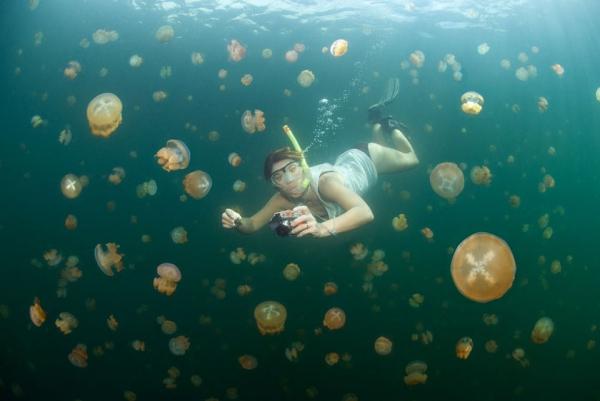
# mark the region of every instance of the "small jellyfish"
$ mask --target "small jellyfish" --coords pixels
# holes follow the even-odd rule
[[[332,56],[336,57],[340,57],[346,54],[348,50],[348,43],[349,42],[344,39],[337,39],[330,45],[329,50]]]
[[[600,102],[600,88],[599,86],[596,90],[595,95],[597,101]]]
[[[44,121],[41,116],[37,115],[34,115],[31,119],[31,124],[33,128],[37,128],[45,123],[45,119]]]
[[[436,194],[445,199],[451,200],[456,198],[464,190],[464,176],[462,171],[455,163],[445,162],[437,165],[430,174],[430,185]]]
[[[253,76],[250,74],[244,74],[240,80],[243,86],[249,86],[252,84],[253,80]]]
[[[69,126],[66,126],[59,134],[58,141],[65,146],[69,145],[72,139],[72,133]]]
[[[119,185],[125,177],[126,175],[124,168],[120,167],[114,167],[112,170],[111,174],[109,175],[108,180],[111,184],[115,185]]]
[[[241,118],[241,123],[242,127],[247,133],[252,134],[257,131],[261,132],[266,129],[265,122],[264,114],[261,110],[255,109],[254,112],[254,116],[250,110],[246,110],[243,114]]]
[[[73,349],[68,355],[68,359],[74,367],[84,368],[88,365],[87,359],[88,361],[87,346],[84,344],[77,344]]]
[[[327,365],[332,366],[336,365],[338,362],[339,364],[340,356],[338,353],[334,352],[330,352],[325,355],[325,361]]]
[[[471,180],[474,184],[478,185],[489,186],[491,183],[493,175],[490,170],[487,166],[475,166],[471,169],[470,176]]]
[[[315,79],[315,76],[313,72],[309,70],[304,70],[299,73],[299,74],[297,78],[297,81],[299,85],[305,88],[306,88],[310,87],[313,83]]]
[[[273,301],[266,301],[257,305],[254,311],[254,315],[259,332],[263,335],[270,334],[276,334],[284,330],[287,314],[286,308],[280,303]]]
[[[154,101],[154,102],[158,103],[164,101],[168,96],[168,95],[165,91],[161,90],[153,92],[152,97]]]
[[[393,343],[388,338],[381,336],[375,340],[374,345],[375,352],[379,355],[385,356],[390,354],[392,350]]]
[[[190,153],[189,149],[185,143],[179,140],[173,139],[169,139],[166,144],[166,146],[162,148],[154,155],[158,163],[165,171],[169,172],[187,168],[190,161]]]
[[[502,59],[500,62],[500,66],[505,70],[509,70],[511,67],[511,62],[507,59]]]
[[[339,308],[335,307],[329,309],[325,314],[323,322],[324,326],[331,330],[336,330],[340,329],[345,326],[346,320],[346,316],[344,311]]]
[[[204,56],[199,52],[194,52],[191,54],[191,58],[192,64],[196,65],[200,65],[204,63]]]
[[[408,228],[408,224],[406,215],[401,213],[397,216],[395,216],[392,220],[392,225],[395,231],[403,231],[407,229]]]
[[[350,251],[350,252],[355,260],[362,260],[367,256],[368,252],[368,248],[365,247],[363,243],[356,243],[351,246]]]
[[[538,112],[542,113],[547,111],[549,104],[548,100],[544,97],[539,97],[537,101]]]
[[[232,188],[234,192],[243,192],[246,188],[246,184],[244,181],[237,179],[233,184]]]
[[[484,98],[478,93],[473,91],[469,91],[464,93],[461,97],[461,108],[464,113],[471,115],[478,115],[481,111],[484,104]]]
[[[473,348],[473,340],[469,337],[463,337],[456,342],[455,350],[457,358],[462,359],[467,359],[469,356]]]
[[[529,73],[527,69],[523,67],[519,67],[515,72],[515,75],[518,80],[523,81],[527,81],[529,78]]]
[[[173,264],[169,263],[161,263],[157,268],[157,273],[160,277],[155,277],[153,281],[153,286],[158,292],[163,293],[168,296],[171,296],[175,291],[178,284],[182,277],[181,272],[177,266]]]
[[[65,223],[65,228],[68,230],[72,231],[76,229],[78,224],[76,215],[70,214],[66,216]]]
[[[563,66],[559,64],[553,64],[551,67],[554,72],[558,77],[562,78],[564,74],[565,71]]]
[[[212,186],[212,180],[209,174],[200,170],[195,170],[184,177],[183,183],[184,189],[187,194],[195,199],[201,199],[207,195],[210,190]]]
[[[229,60],[233,61],[234,62],[238,62],[242,60],[245,56],[246,54],[246,47],[241,44],[240,42],[233,38],[227,46],[227,50],[229,55]]]
[[[285,54],[284,56],[286,61],[290,63],[294,63],[297,61],[298,57],[298,52],[297,52],[294,50],[288,50]]]
[[[37,327],[41,327],[45,321],[47,316],[46,312],[42,309],[39,298],[35,296],[33,304],[29,307],[29,314],[31,322]]]
[[[119,323],[118,322],[113,314],[110,314],[106,321],[107,325],[107,326],[111,331],[116,332],[116,331],[118,328]]]
[[[283,270],[283,275],[286,280],[291,281],[295,281],[299,276],[301,272],[300,268],[297,264],[293,263],[288,263]]]
[[[490,49],[490,46],[487,44],[489,43],[483,42],[485,43],[481,43],[477,48],[477,50],[480,55],[484,55],[488,53]]]
[[[79,177],[78,177],[73,174],[66,174],[61,181],[61,190],[64,196],[69,199],[73,199],[77,198],[80,194],[83,187]]]
[[[170,235],[173,243],[178,244],[183,244],[188,242],[187,233],[187,232],[184,227],[180,226],[179,226],[170,231]]]
[[[425,60],[425,55],[421,50],[417,50],[413,52],[412,52],[409,57],[409,61],[417,68],[421,68],[424,64]]]
[[[326,282],[324,285],[323,289],[323,293],[327,296],[335,295],[338,291],[338,287],[336,283],[334,282]]]
[[[65,312],[61,312],[55,322],[56,327],[65,335],[70,334],[74,329],[78,327],[78,320],[71,313]]]
[[[413,361],[408,363],[405,369],[406,376],[404,377],[404,381],[406,385],[410,386],[418,384],[425,384],[428,377],[425,373],[428,367],[426,363],[421,361]]]
[[[79,62],[75,61],[69,61],[68,65],[67,66],[64,70],[63,72],[65,76],[69,79],[74,80],[78,75],[81,71],[81,65]]]
[[[174,36],[174,32],[175,34],[173,27],[169,25],[163,25],[158,28],[155,34],[156,39],[161,43],[166,43],[170,41]]]
[[[270,59],[272,56],[272,50],[270,48],[266,48],[262,50],[261,54],[264,59]]]
[[[252,370],[256,368],[258,364],[257,360],[254,356],[247,354],[246,354],[239,356],[238,361],[241,367],[246,370]]]
[[[123,107],[119,98],[115,95],[111,93],[102,93],[91,100],[87,108],[87,118],[91,132],[95,135],[105,137],[109,137],[118,127],[122,121],[122,111]]]
[[[143,61],[143,58],[140,56],[136,54],[135,54],[131,56],[129,60],[129,63],[132,68],[138,68],[142,65]]]
[[[180,356],[184,355],[189,348],[191,344],[188,337],[182,336],[178,336],[173,338],[169,340],[169,349],[173,355]]]
[[[242,160],[238,153],[233,152],[229,154],[228,159],[229,164],[233,167],[237,167],[241,164]]]
[[[305,51],[306,47],[303,43],[295,43],[293,47],[293,49],[299,53],[301,53]]]
[[[479,232],[472,235],[463,240],[455,250],[451,264],[451,274],[455,285],[461,294],[473,301],[484,303],[501,298],[510,288],[514,280],[516,269],[516,263],[511,250],[507,243],[495,235],[483,232]]]
[[[542,317],[536,322],[531,332],[531,339],[534,343],[538,344],[542,344],[547,342],[553,333],[554,329],[554,322],[550,318],[546,317]]]
[[[102,249],[102,244],[97,244],[94,251],[94,254],[96,262],[101,271],[108,276],[114,276],[113,268],[118,272],[123,271],[123,263],[122,259],[124,255],[118,253],[119,244],[111,243],[106,243],[106,248]]]

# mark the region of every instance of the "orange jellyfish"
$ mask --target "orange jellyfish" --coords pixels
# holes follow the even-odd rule
[[[285,267],[283,271],[283,275],[286,280],[290,281],[294,281],[297,279],[301,272],[300,268],[297,264],[293,263],[288,263]]]
[[[426,383],[428,377],[425,373],[427,370],[427,363],[420,361],[413,361],[406,365],[405,369],[406,375],[404,379],[405,384],[409,386]]]
[[[259,332],[263,335],[270,334],[276,334],[284,330],[284,328],[287,316],[287,310],[283,305],[275,301],[265,301],[256,306],[254,313],[255,318]]]
[[[294,50],[288,50],[285,54],[285,60],[290,63],[294,63],[297,61],[298,57],[298,52],[297,52]]]
[[[472,182],[477,185],[490,186],[493,176],[490,170],[487,166],[476,166],[471,169],[470,176]]]
[[[240,82],[245,86],[249,86],[252,84],[253,80],[253,76],[250,74],[244,74],[240,80]]]
[[[336,330],[340,329],[345,325],[346,321],[346,316],[344,311],[339,308],[335,307],[329,309],[325,314],[323,322],[323,325],[331,330]]]
[[[67,78],[72,80],[75,79],[81,70],[81,66],[79,62],[75,61],[69,61],[68,65],[67,66],[64,70],[64,74]]]
[[[71,199],[77,198],[80,194],[83,187],[82,182],[81,184],[80,178],[73,174],[66,174],[61,181],[61,190],[63,194],[66,198]]]
[[[228,159],[229,164],[233,167],[237,167],[241,164],[242,160],[238,153],[233,152],[229,154]]]
[[[227,50],[229,54],[229,60],[233,61],[234,62],[238,62],[242,60],[245,56],[246,54],[246,47],[241,44],[241,43],[234,39],[233,38],[227,46]]]
[[[68,214],[65,220],[65,228],[71,231],[77,229],[78,224],[77,217],[72,214]]]
[[[338,353],[334,352],[330,352],[325,355],[325,361],[327,365],[332,366],[336,365],[339,361],[340,360],[340,356]]]
[[[338,287],[336,283],[334,282],[326,282],[324,285],[323,291],[326,296],[330,296],[336,294],[338,291]]]
[[[157,268],[157,274],[160,276],[154,278],[153,283],[154,287],[158,292],[166,294],[168,296],[172,295],[175,291],[178,283],[182,277],[181,273],[179,269],[176,265],[169,263],[161,263]]]
[[[115,185],[119,185],[125,177],[126,175],[124,168],[120,167],[114,167],[112,170],[111,174],[109,175],[108,180],[111,184]]]
[[[437,165],[430,174],[430,185],[436,194],[445,199],[451,200],[456,198],[464,190],[464,176],[462,171],[455,163],[445,162]]]
[[[247,354],[246,354],[239,356],[238,361],[241,367],[246,370],[252,370],[256,368],[258,364],[257,360],[254,356]]]
[[[111,93],[102,93],[91,100],[87,108],[87,117],[90,129],[93,134],[98,136],[107,137],[111,135],[118,127],[122,121],[122,111],[123,107],[119,98],[115,95]]]
[[[403,231],[408,228],[408,225],[407,218],[404,213],[403,215],[402,213],[397,216],[395,216],[392,220],[392,225],[395,231]]]
[[[374,347],[376,353],[383,356],[388,355],[391,353],[393,344],[392,341],[385,337],[381,336],[375,340]]]
[[[246,184],[244,181],[240,180],[236,180],[233,184],[232,188],[234,191],[235,192],[243,192],[246,188]]]
[[[68,359],[74,367],[84,368],[88,365],[87,359],[88,361],[87,346],[84,344],[77,344],[73,349],[68,355]]]
[[[200,170],[195,170],[184,177],[183,183],[184,189],[187,194],[195,199],[201,199],[207,195],[210,190],[212,186],[212,180],[209,174]]]
[[[562,75],[563,77],[565,71],[563,66],[559,64],[553,64],[551,67],[554,72],[557,76],[562,78]]]
[[[554,323],[551,318],[545,317],[541,317],[535,324],[532,330],[531,335],[531,339],[534,343],[538,344],[542,344],[547,342],[553,333],[554,329]]]
[[[461,96],[461,108],[464,113],[471,115],[478,115],[481,111],[484,103],[484,99],[479,93],[472,91],[468,91]]]
[[[182,336],[178,336],[173,338],[169,341],[169,348],[172,354],[177,355],[175,356],[180,356],[184,355],[189,348],[191,344],[188,337]]]
[[[425,54],[420,50],[416,50],[409,55],[409,60],[416,68],[420,68],[424,65],[425,59]]]
[[[184,227],[180,226],[179,226],[170,231],[170,235],[173,242],[173,243],[178,244],[183,244],[188,242],[187,233],[187,232]]]
[[[299,85],[305,88],[310,87],[313,83],[315,79],[315,76],[313,72],[309,70],[305,70],[301,71],[297,78],[297,81]]]
[[[462,241],[455,251],[451,263],[451,274],[455,285],[461,294],[471,300],[483,303],[501,298],[511,287],[515,277],[516,269],[516,262],[509,246],[504,240],[490,233],[480,232],[471,235]]]
[[[118,253],[119,244],[111,243],[106,243],[106,248],[102,249],[102,244],[97,244],[94,251],[94,254],[96,262],[101,271],[108,276],[114,276],[113,268],[118,272],[123,271],[123,263],[122,259],[124,255]]]
[[[461,337],[463,338],[459,339],[457,343],[455,348],[456,356],[460,359],[467,359],[469,356],[473,348],[473,340],[469,337]]]
[[[166,144],[166,146],[162,148],[155,154],[158,164],[167,172],[184,169],[188,167],[190,160],[190,152],[188,147],[183,141],[175,139],[169,139]]]
[[[45,311],[41,307],[39,298],[35,296],[33,305],[30,306],[29,313],[30,319],[33,324],[40,328],[45,321],[47,316]]]
[[[65,335],[70,334],[72,330],[78,327],[78,320],[71,313],[65,312],[61,312],[55,322],[56,327]]]
[[[329,50],[331,54],[335,57],[340,57],[346,54],[348,50],[348,41],[347,41],[343,39],[336,39],[330,46]]]
[[[250,110],[246,110],[243,114],[241,118],[241,123],[242,127],[247,133],[252,134],[258,131],[260,132],[266,129],[265,125],[265,121],[264,114],[261,110],[255,109],[254,112],[254,116]]]

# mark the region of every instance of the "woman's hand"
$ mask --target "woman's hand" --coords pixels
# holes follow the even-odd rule
[[[240,221],[242,217],[241,216],[240,214],[235,211],[231,209],[226,209],[222,214],[222,226],[227,229],[235,228],[236,226],[236,221]]]
[[[307,206],[298,206],[291,210],[301,215],[294,219],[291,223],[292,227],[294,227],[290,234],[298,237],[302,237],[308,235],[312,235],[317,238],[325,236],[324,232],[325,228],[317,222],[315,218]]]

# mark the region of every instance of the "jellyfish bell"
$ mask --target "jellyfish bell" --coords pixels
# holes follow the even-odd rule
[[[143,187],[145,194],[152,196],[156,195],[157,191],[157,184],[155,180],[152,179],[148,181],[143,183]]]
[[[306,88],[310,87],[313,83],[315,79],[315,76],[313,72],[309,70],[304,70],[302,71],[301,71],[297,78],[297,81],[299,85],[305,88]]]
[[[229,164],[233,167],[237,167],[241,164],[242,160],[238,153],[234,152],[233,152],[229,154],[228,159]]]
[[[473,91],[469,91],[464,93],[461,97],[461,108],[464,113],[471,115],[477,115],[481,112],[484,102],[484,98],[478,93]]]
[[[129,63],[132,68],[138,68],[142,65],[143,61],[143,58],[140,56],[136,54],[135,54],[131,56],[129,60]]]
[[[563,77],[565,71],[563,66],[559,64],[553,64],[551,67],[554,72],[557,76],[562,78],[562,75]]]
[[[531,339],[534,343],[538,344],[542,344],[547,342],[553,333],[554,329],[554,322],[549,317],[543,317],[536,321],[531,333]]]
[[[66,174],[61,181],[61,190],[64,196],[69,199],[73,199],[77,198],[80,194],[83,187],[80,178],[72,174]]]
[[[461,169],[454,163],[449,162],[445,162],[437,165],[430,174],[430,185],[436,194],[445,199],[451,200],[456,198],[464,190],[464,175]]]
[[[262,50],[261,54],[264,59],[270,59],[272,56],[272,50],[270,48],[266,48]]]
[[[275,301],[266,301],[257,305],[254,311],[254,315],[259,332],[263,335],[272,334],[276,334],[284,330],[287,314],[285,306]]]
[[[84,368],[88,366],[88,361],[87,346],[84,344],[77,344],[73,349],[68,355],[68,359],[74,367]]]
[[[349,42],[344,39],[336,39],[330,46],[329,50],[332,56],[336,57],[340,57],[346,54],[348,50],[348,43]]]
[[[233,61],[234,62],[238,62],[242,60],[246,55],[246,47],[241,44],[240,42],[235,39],[232,39],[227,46],[227,50],[229,55],[229,60]]]
[[[169,139],[166,144],[166,146],[160,149],[155,155],[155,157],[159,165],[167,172],[184,169],[188,167],[190,160],[190,152],[188,147],[183,141],[175,139]]]
[[[464,239],[456,249],[451,262],[451,274],[456,287],[462,295],[471,300],[482,303],[489,302],[501,298],[511,287],[515,277],[516,269],[516,263],[510,247],[504,240],[490,233],[478,232]]]
[[[94,254],[96,262],[101,271],[108,276],[114,276],[113,268],[118,272],[123,271],[123,263],[122,259],[124,255],[118,253],[119,244],[111,243],[106,243],[106,247],[104,249],[101,244],[97,244],[94,250]]]
[[[103,93],[93,98],[88,105],[87,110],[87,117],[90,129],[92,134],[103,137],[110,137],[122,122],[122,104],[119,98],[115,95],[111,93]]]
[[[183,183],[184,189],[187,194],[195,199],[201,199],[207,195],[210,190],[212,186],[212,180],[209,174],[203,171],[199,170],[195,170],[184,177]]]
[[[31,322],[37,327],[41,327],[45,321],[47,316],[46,312],[42,309],[39,298],[35,296],[33,304],[29,307],[29,314]]]
[[[180,356],[185,354],[189,348],[191,344],[188,337],[182,336],[178,336],[173,338],[169,340],[169,349],[173,355]]]
[[[467,359],[470,355],[471,352],[473,348],[473,340],[469,337],[461,337],[463,338],[459,339],[455,347],[456,356],[460,359]]]
[[[155,34],[156,39],[161,43],[166,43],[170,41],[174,36],[174,32],[175,34],[173,27],[169,25],[163,25],[158,28]]]
[[[252,370],[256,368],[258,364],[257,360],[254,356],[246,354],[239,356],[238,361],[241,367],[246,370]]]
[[[385,356],[390,354],[392,350],[392,341],[385,337],[381,336],[375,340],[374,345],[375,352],[379,355]]]
[[[285,60],[290,63],[294,63],[297,61],[298,57],[298,52],[294,50],[288,50],[285,54]]]
[[[324,326],[331,330],[336,330],[340,329],[345,326],[346,321],[346,317],[345,313],[341,308],[333,307],[328,310],[325,314],[323,322]]]

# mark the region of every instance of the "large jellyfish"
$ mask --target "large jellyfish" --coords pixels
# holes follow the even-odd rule
[[[190,153],[189,149],[185,143],[179,140],[173,139],[169,139],[166,144],[166,146],[160,149],[155,155],[158,163],[165,171],[169,172],[187,168],[190,160]]]
[[[184,177],[183,183],[184,189],[187,194],[195,199],[201,199],[207,195],[210,190],[212,186],[212,180],[209,174],[200,170],[195,170]]]
[[[510,248],[504,240],[490,233],[480,232],[471,235],[462,241],[455,251],[451,263],[451,274],[456,287],[464,296],[474,301],[484,303],[501,298],[512,285],[515,277],[516,263]]]
[[[97,244],[94,251],[94,254],[96,262],[101,271],[108,276],[114,276],[113,268],[118,272],[123,271],[123,263],[122,259],[124,255],[118,253],[119,244],[111,243],[106,243],[106,248],[102,249],[102,244]]]
[[[254,313],[255,318],[259,332],[263,335],[270,334],[276,334],[284,330],[287,314],[286,308],[280,303],[273,301],[265,301],[256,306]]]
[[[450,200],[454,199],[461,193],[464,188],[464,176],[462,171],[455,163],[445,162],[437,165],[430,174],[430,184],[435,193],[444,198]]]
[[[122,104],[119,98],[115,95],[111,93],[102,93],[91,100],[87,108],[87,117],[90,129],[93,134],[98,136],[107,137],[111,135],[118,127],[122,121]]]

